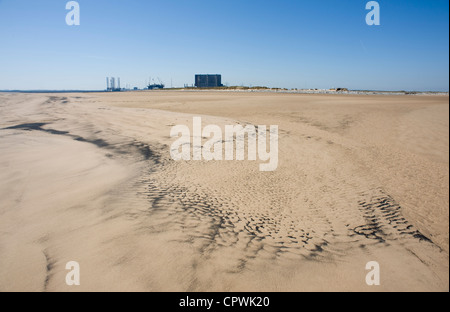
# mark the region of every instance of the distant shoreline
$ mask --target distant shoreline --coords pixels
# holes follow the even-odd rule
[[[271,93],[294,94],[318,94],[341,95],[444,95],[448,96],[450,92],[432,91],[387,91],[365,90],[356,90],[338,91],[322,89],[280,89],[276,88],[270,89],[237,88],[235,89],[229,88],[231,89],[212,88],[208,89],[184,88],[173,89],[155,90],[155,92],[168,91],[198,92],[231,92],[264,93]],[[143,91],[148,91],[146,90],[140,90]]]
[[[194,88],[170,88],[155,90],[149,90],[145,89],[141,90],[128,90],[118,91],[118,93],[123,92],[160,92],[169,91],[192,92],[233,92],[256,93],[271,93],[294,94],[310,94],[351,95],[441,95],[448,96],[450,92],[434,91],[388,91],[366,90],[352,90],[338,91],[331,89],[296,89],[266,88],[234,87],[228,88],[204,88],[200,89]],[[28,93],[32,94],[55,93],[61,94],[62,93],[108,93],[111,91],[101,90],[0,90],[0,93]]]

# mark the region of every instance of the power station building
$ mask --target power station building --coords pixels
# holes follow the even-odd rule
[[[214,75],[195,75],[195,87],[200,88],[208,88],[221,87],[223,86],[221,80],[221,75],[216,74]]]
[[[117,78],[117,81],[115,77],[109,78],[107,76],[106,81],[107,85],[107,89],[105,90],[113,92],[116,91],[121,91],[120,84],[120,78]]]

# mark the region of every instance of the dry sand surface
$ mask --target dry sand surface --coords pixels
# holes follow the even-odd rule
[[[449,291],[449,96],[303,95],[265,93],[156,91],[152,92],[69,94],[0,94],[0,291]],[[173,125],[192,125],[193,116],[201,116],[204,124],[229,125],[242,124],[279,125],[279,166],[275,172],[259,172],[259,161],[174,161],[170,159],[170,131]],[[70,287],[65,284],[66,264],[75,260],[81,265],[81,286]],[[369,287],[365,282],[368,261],[380,262],[381,286]]]

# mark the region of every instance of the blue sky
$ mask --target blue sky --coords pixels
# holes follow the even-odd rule
[[[378,1],[381,8],[381,26],[368,26],[365,22],[367,1],[353,0],[282,0],[276,1],[230,0],[226,1],[184,0],[79,0],[81,11],[81,26],[68,26],[65,22],[67,12],[65,0],[0,0],[0,89],[74,89],[97,90],[106,88],[105,76],[121,77],[122,86],[143,87],[150,77],[158,77],[169,86],[181,86],[194,83],[194,75],[198,73],[222,74],[223,82],[232,85],[260,85],[291,88],[318,88],[345,87],[353,89],[449,91],[449,2],[439,0],[392,0]]]

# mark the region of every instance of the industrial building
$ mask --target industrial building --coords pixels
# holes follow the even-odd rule
[[[200,88],[207,88],[222,87],[221,77],[222,76],[217,74],[211,75],[207,74],[209,75],[195,75],[195,87]]]
[[[120,84],[120,77],[119,79],[118,77],[116,82],[116,78],[112,77],[112,78],[107,77],[106,79],[107,85],[107,91],[114,92],[121,91]],[[116,84],[117,81],[117,86]]]
[[[164,83],[160,80],[162,79],[157,78],[159,82],[160,83],[155,83],[154,79],[149,78],[149,83],[147,87],[148,90],[155,90],[164,89],[165,87]]]

